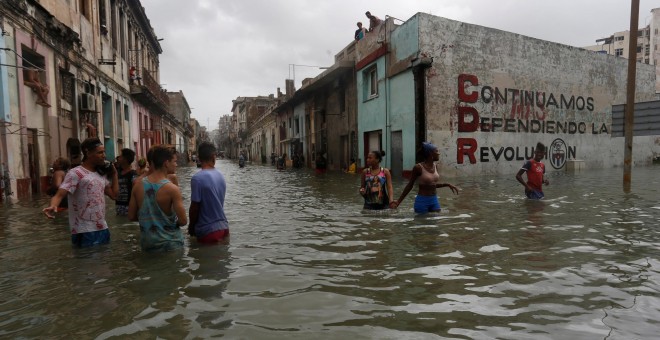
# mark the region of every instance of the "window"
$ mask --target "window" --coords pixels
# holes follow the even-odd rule
[[[624,36],[618,36],[614,38],[616,39],[614,40],[618,41],[622,41],[624,40]]]
[[[121,55],[123,59],[127,59],[127,49],[126,45],[127,43],[125,31],[125,17],[123,12],[120,8],[119,15],[119,29],[120,51],[120,55]]]
[[[81,15],[82,15],[89,21],[91,18],[90,8],[91,6],[89,2],[91,0],[79,0],[79,11]]]
[[[117,137],[119,138],[123,138],[123,132],[121,116],[122,117],[121,107],[122,109],[121,102],[117,100],[115,102],[115,114],[116,122],[115,120],[116,125]]]
[[[112,45],[115,50],[117,50],[118,46],[117,31],[117,19],[115,14],[116,2],[115,0],[111,0],[110,11],[111,26],[109,28],[111,32]]]
[[[103,26],[107,25],[106,9],[105,4],[105,0],[100,0],[98,6],[98,13],[99,15],[100,25],[104,25]]]
[[[129,110],[128,105],[124,105],[124,120],[128,122],[129,120],[130,113]]]
[[[373,66],[363,72],[363,85],[364,99],[367,100],[378,96],[378,84],[377,67]]]
[[[647,55],[648,56],[650,52],[650,45],[646,45],[645,48],[645,55]]]
[[[641,53],[642,51],[642,45],[637,45],[637,53]]]
[[[623,55],[623,48],[617,48],[619,49],[615,49],[615,56],[619,57]]]
[[[369,91],[370,96],[374,96],[378,94],[378,85],[376,69],[374,68],[369,72],[370,86],[370,93]]]

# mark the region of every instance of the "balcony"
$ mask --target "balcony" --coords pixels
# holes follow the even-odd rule
[[[169,98],[167,94],[144,67],[140,76],[132,80],[130,86],[130,92],[141,104],[153,111],[162,115],[167,115],[169,112]]]

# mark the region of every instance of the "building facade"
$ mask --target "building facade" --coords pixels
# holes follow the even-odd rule
[[[632,34],[636,41],[636,60],[641,63],[655,65],[656,67],[656,92],[660,93],[660,64],[657,63],[660,59],[660,8],[651,9],[651,15],[647,18],[649,23]],[[629,54],[629,40],[631,37],[631,32],[627,30],[614,33],[604,38],[596,39],[597,45],[583,47],[586,49],[600,53],[617,56],[617,57],[628,58]]]
[[[169,118],[168,96],[159,85],[160,74],[158,57],[163,51],[139,0],[86,0],[70,1],[48,0],[8,0],[0,2],[0,62],[0,95],[2,102],[0,110],[0,182],[4,191],[3,198],[16,199],[45,191],[50,177],[48,169],[57,157],[68,158],[74,166],[81,162],[80,142],[89,137],[98,137],[104,143],[108,160],[114,160],[122,148],[134,149],[138,156],[144,156],[151,145],[163,143],[164,118]],[[170,119],[170,125],[179,123],[174,119]]]
[[[396,162],[401,162],[404,173],[420,160],[415,153],[424,140],[440,146],[442,173],[453,176],[515,173],[525,159],[531,157],[535,143],[540,142],[547,144],[550,169],[563,169],[568,160],[582,160],[590,167],[610,167],[622,164],[623,140],[612,136],[612,106],[626,102],[626,60],[498,30],[451,20],[422,13],[418,13],[402,24],[396,26],[390,17],[377,32],[369,34],[357,45],[358,139],[362,156],[372,149],[386,150],[385,166],[397,169]],[[641,63],[637,69],[636,102],[655,100],[655,67]],[[649,162],[660,147],[640,140],[635,149],[635,158],[639,163]]]

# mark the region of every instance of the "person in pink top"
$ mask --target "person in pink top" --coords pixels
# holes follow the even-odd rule
[[[454,194],[458,194],[459,190],[452,184],[439,182],[440,178],[435,162],[439,160],[439,150],[434,144],[423,142],[421,151],[424,157],[424,161],[415,165],[412,170],[412,174],[409,182],[403,191],[399,199],[391,203],[390,208],[397,208],[406,196],[411,190],[417,180],[418,182],[418,193],[415,199],[414,210],[417,213],[422,214],[430,212],[439,212],[441,209],[437,195],[437,188],[449,187]]]
[[[72,244],[77,247],[84,247],[110,243],[110,235],[105,217],[105,195],[116,200],[119,191],[117,171],[113,165],[105,160],[105,147],[98,138],[88,138],[80,144],[83,154],[82,164],[68,171],[63,182],[51,200],[49,206],[43,209],[44,214],[49,218],[53,218],[62,199],[68,195],[69,209],[69,220]]]

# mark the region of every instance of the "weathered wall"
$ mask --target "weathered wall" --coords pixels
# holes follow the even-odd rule
[[[420,53],[435,58],[432,67],[426,71],[427,81],[427,138],[440,147],[445,174],[466,175],[501,173],[513,173],[519,169],[524,159],[532,154],[534,145],[539,141],[545,143],[548,148],[547,170],[562,169],[567,159],[584,159],[589,167],[612,167],[622,163],[622,157],[618,156],[619,143],[611,138],[612,105],[625,102],[627,60],[516,34],[419,13],[409,20],[419,20]],[[636,101],[646,101],[655,99],[655,67],[638,63]]]

